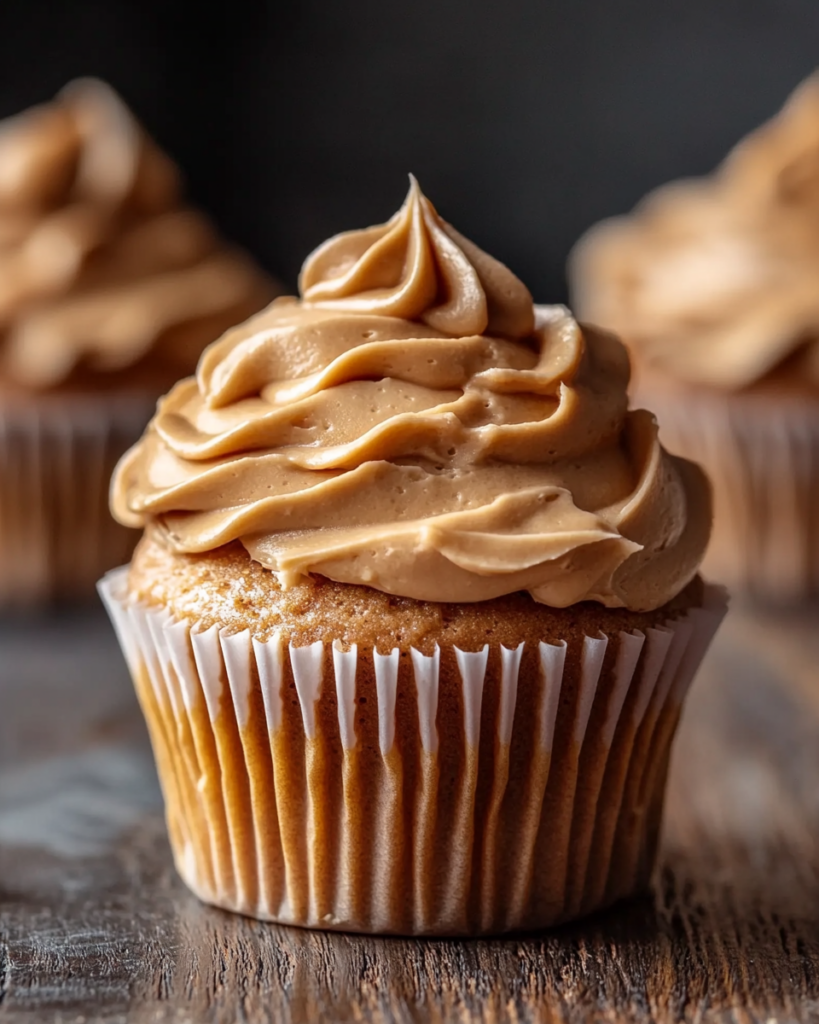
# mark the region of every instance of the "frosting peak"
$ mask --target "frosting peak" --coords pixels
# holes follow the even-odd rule
[[[632,346],[641,366],[660,369],[672,377],[731,390],[750,387],[782,371],[805,384],[819,387],[819,149],[819,76],[817,72],[796,90],[779,114],[739,143],[710,178],[668,184],[645,198],[630,216],[608,220],[592,228],[578,243],[570,259],[573,298],[582,317],[617,331]]]
[[[509,337],[526,337],[535,328],[532,295],[513,273],[447,224],[422,192],[413,176],[404,206],[384,225],[344,233],[327,240],[306,259],[299,279],[300,290],[304,303],[321,308],[418,320],[439,331],[453,336],[478,335],[487,331]]]
[[[473,602],[527,589],[536,600],[559,608],[585,599],[640,610],[661,607],[695,575],[708,538],[710,522],[708,486],[698,469],[662,450],[651,414],[627,411],[628,358],[613,336],[580,327],[563,307],[533,307],[525,288],[507,271],[443,223],[413,182],[407,205],[386,226],[336,238],[308,259],[302,277],[303,300],[281,299],[213,344],[201,358],[197,378],[181,381],[162,402],[145,438],[121,461],[112,484],[113,514],[126,525],[152,525],[176,551],[202,552],[239,540],[259,563],[278,573],[283,585],[309,572],[419,600]]]

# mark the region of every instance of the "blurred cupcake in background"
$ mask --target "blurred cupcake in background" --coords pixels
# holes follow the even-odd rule
[[[670,184],[647,197],[630,216],[606,221],[592,228],[577,244],[568,262],[574,307],[582,319],[616,330],[630,346],[636,375],[635,402],[656,410],[667,448],[703,463],[714,485],[715,528],[705,567],[716,576],[760,597],[788,601],[819,592],[819,73],[800,85],[779,115],[743,140],[710,178]]]
[[[0,124],[0,604],[26,604],[91,595],[98,574],[128,559],[136,534],[114,523],[107,510],[108,481],[118,457],[141,434],[158,398],[174,380],[193,369],[202,350],[232,324],[259,310],[277,293],[273,282],[242,252],[224,243],[206,217],[183,204],[178,170],[143,131],[115,93],[103,82],[87,79],[71,83],[51,103],[33,108]]]

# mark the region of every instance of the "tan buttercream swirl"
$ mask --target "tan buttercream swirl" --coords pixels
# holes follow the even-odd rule
[[[244,254],[224,245],[205,216],[182,205],[178,172],[172,162],[155,146],[109,86],[93,79],[73,82],[51,102],[0,123],[0,377],[34,389],[58,386],[79,366],[105,374],[135,365],[161,343],[163,363],[178,366],[177,375],[190,371],[203,347],[230,325],[258,310],[276,294],[272,284]]]
[[[798,88],[778,116],[741,141],[711,178],[667,185],[646,198],[630,216],[602,222],[580,239],[569,261],[572,298],[580,316],[618,332],[633,347],[641,362],[687,381],[738,390],[762,380],[787,362],[796,376],[819,385],[819,155],[819,72]]]
[[[506,267],[476,246],[441,219],[412,176],[408,200],[387,224],[334,236],[313,252],[304,264],[299,283],[304,302],[319,308],[400,317],[421,322],[444,333],[459,336],[489,332],[512,337],[525,337],[534,330],[533,299],[527,289]]]
[[[163,400],[145,437],[120,463],[112,485],[113,514],[128,526],[151,524],[177,552],[203,552],[239,539],[255,559],[279,574],[284,586],[308,572],[421,600],[473,602],[527,589],[536,600],[560,608],[586,599],[637,610],[658,608],[677,594],[696,573],[710,530],[709,488],[698,468],[666,454],[658,442],[655,419],[645,411],[627,413],[628,358],[618,339],[599,331],[581,329],[564,307],[536,307],[518,279],[448,227],[413,183],[405,206],[386,226],[335,237],[306,261],[301,279],[303,300],[282,299],[211,346],[201,358],[197,379],[184,380]],[[482,333],[490,324],[504,326],[505,333]]]

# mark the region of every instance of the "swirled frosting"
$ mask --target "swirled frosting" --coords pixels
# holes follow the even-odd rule
[[[525,589],[538,601],[560,608],[586,599],[641,611],[661,607],[695,576],[710,530],[709,492],[700,470],[662,450],[651,414],[627,411],[628,360],[620,341],[598,330],[582,330],[564,307],[534,307],[528,290],[507,270],[444,222],[413,181],[406,204],[387,224],[334,237],[309,257],[300,276],[301,300],[283,298],[212,345],[200,360],[197,378],[181,381],[162,402],[144,438],[120,463],[112,485],[112,506],[117,519],[132,526],[150,524],[178,552],[203,552],[239,539],[254,559],[278,573],[283,586],[309,572],[421,600],[473,602]]]
[[[179,175],[171,161],[153,144],[109,86],[94,80],[77,80],[50,102],[0,123],[0,382],[36,389],[62,386],[80,375],[83,379],[146,367],[163,388],[194,368],[202,349],[229,326],[261,308],[276,294],[272,284],[246,256],[222,242],[204,216],[181,204]]]
[[[742,141],[711,178],[677,183],[659,189],[640,204],[631,216],[609,220],[591,229],[578,243],[569,262],[573,302],[581,316],[618,332],[635,351],[639,362],[681,379],[727,389],[743,389],[786,369],[791,379],[819,386],[819,161],[819,72],[799,87],[779,115]]]

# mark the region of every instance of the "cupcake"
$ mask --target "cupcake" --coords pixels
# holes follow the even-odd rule
[[[750,595],[787,602],[819,593],[819,288],[819,75],[801,84],[779,115],[742,141],[710,178],[668,185],[647,197],[630,216],[607,221],[591,229],[578,243],[569,262],[573,304],[581,317],[618,332],[630,347],[635,365],[635,397],[657,411],[663,440],[669,449],[702,463],[714,486],[715,530],[705,563],[705,569]]]
[[[209,347],[192,378],[170,390],[142,440],[120,462],[112,484],[112,510],[121,523],[146,530],[132,562],[100,583],[145,712],[159,769],[175,863],[187,886],[209,903],[258,918],[317,928],[414,935],[475,935],[541,927],[581,915],[647,888],[654,862],[669,752],[683,697],[725,609],[725,596],[696,574],[710,531],[709,488],[700,470],[662,450],[651,414],[627,411],[628,359],[619,341],[602,331],[581,329],[563,306],[537,307],[519,279],[442,220],[414,181],[403,208],[386,224],[333,237],[306,259],[300,279],[301,299],[283,298]]]
[[[113,522],[107,508],[108,483],[118,457],[139,438],[161,394],[182,375],[192,372],[203,349],[228,327],[262,308],[276,293],[270,280],[242,253],[224,244],[206,218],[182,204],[178,172],[168,158],[152,143],[111,89],[97,80],[74,81],[51,102],[0,124],[0,539],[0,605],[16,605],[93,595],[98,575],[128,559],[138,535]]]

